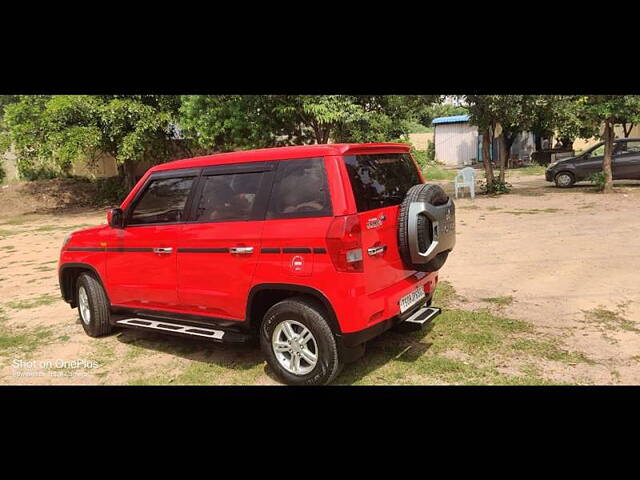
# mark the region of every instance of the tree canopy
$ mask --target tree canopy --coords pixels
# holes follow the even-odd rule
[[[119,164],[127,184],[132,185],[132,170],[135,163],[149,154],[167,152],[167,144],[175,134],[175,124],[179,107],[179,98],[174,96],[148,95],[113,95],[109,96],[75,95],[41,96],[25,95],[6,105],[4,111],[5,134],[13,145],[18,156],[17,168],[22,176],[29,179],[56,176],[68,173],[74,161],[93,158],[104,153],[111,154]]]
[[[421,108],[439,99],[435,96],[361,96],[339,95],[228,95],[216,96],[196,95],[183,97],[180,123],[186,135],[193,137],[201,146],[226,150],[237,148],[254,148],[270,146],[336,142],[352,142],[387,141],[397,139],[408,131],[410,121],[415,120]]]

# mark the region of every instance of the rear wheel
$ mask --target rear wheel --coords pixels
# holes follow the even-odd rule
[[[569,172],[559,172],[555,177],[555,183],[557,187],[562,188],[568,188],[572,186],[575,182],[574,176]]]
[[[336,340],[331,329],[325,319],[323,310],[319,305],[303,297],[294,297],[277,303],[267,311],[260,329],[260,343],[269,365],[283,382],[290,385],[321,385],[329,383],[335,378],[341,369]]]
[[[99,281],[93,276],[87,273],[82,273],[78,279],[77,284],[77,297],[78,309],[81,323],[86,333],[92,337],[99,337],[110,334],[112,330],[110,322],[110,314],[109,303],[105,292]]]

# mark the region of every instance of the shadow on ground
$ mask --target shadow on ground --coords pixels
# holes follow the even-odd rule
[[[235,344],[213,343],[209,340],[164,335],[159,333],[130,329],[122,329],[115,334],[118,341],[125,344],[186,359],[191,361],[211,364],[234,371],[247,371],[263,364],[263,373],[275,382],[281,383],[267,364],[257,342],[246,344]],[[341,385],[350,385],[356,383],[392,361],[413,362],[425,353],[430,347],[432,343],[422,341],[432,331],[432,326],[428,325],[417,331],[391,330],[368,342],[365,355],[355,362],[346,365],[334,383]]]
[[[351,385],[358,382],[393,361],[408,363],[414,362],[428,351],[433,342],[423,341],[432,331],[433,323],[429,324],[416,331],[410,331],[400,328],[390,330],[368,342],[364,356],[355,362],[346,365],[334,383],[341,385]]]
[[[192,361],[208,363],[235,370],[249,370],[264,362],[258,343],[242,344],[225,344],[203,339],[166,335],[159,333],[130,329],[122,329],[116,333],[117,340],[125,344],[134,346],[187,359]]]

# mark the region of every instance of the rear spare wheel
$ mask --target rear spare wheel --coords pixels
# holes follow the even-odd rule
[[[400,206],[398,226],[398,244],[401,257],[407,267],[414,270],[427,272],[439,270],[445,263],[449,253],[455,245],[455,207],[453,202],[440,186],[431,184],[420,184],[410,188]]]

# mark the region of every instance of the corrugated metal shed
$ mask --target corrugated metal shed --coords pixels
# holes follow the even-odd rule
[[[471,118],[467,115],[459,115],[457,116],[439,117],[432,120],[433,125],[443,124],[458,123],[467,123]]]
[[[446,164],[446,165],[459,167],[473,163],[474,159],[477,158],[478,140],[478,128],[467,122],[458,122],[436,125],[434,138],[435,140],[435,155],[437,160]]]

